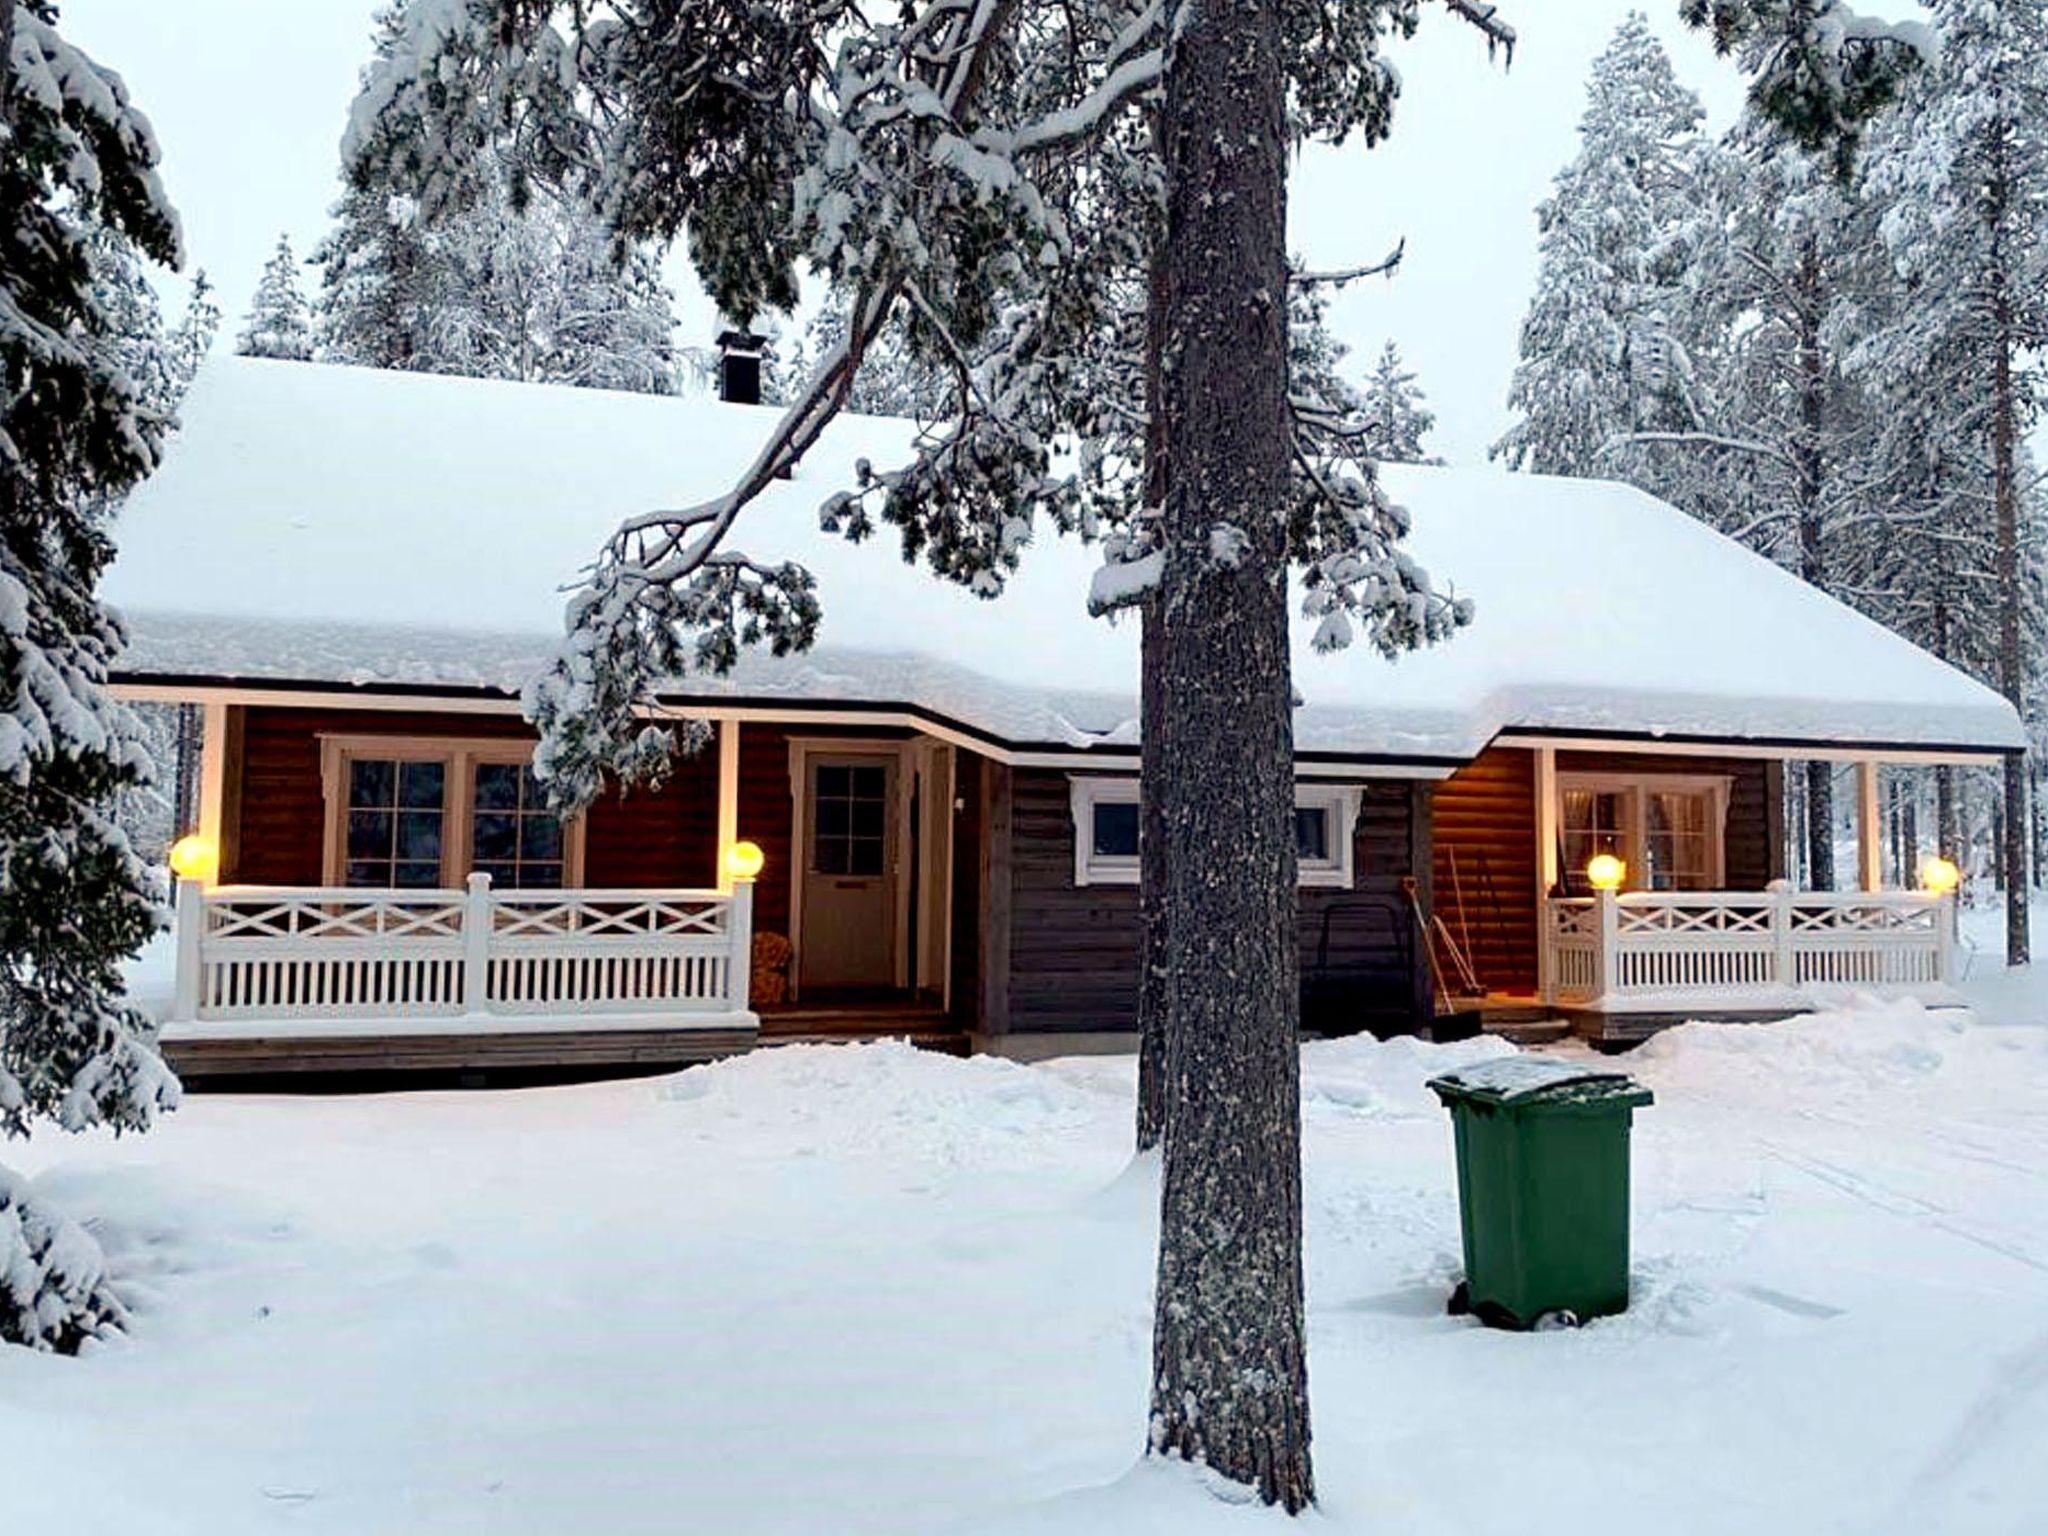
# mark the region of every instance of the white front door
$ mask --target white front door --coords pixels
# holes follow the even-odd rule
[[[800,976],[801,988],[884,988],[896,985],[898,761],[896,754],[807,754]]]

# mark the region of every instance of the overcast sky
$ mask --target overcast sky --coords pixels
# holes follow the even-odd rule
[[[1505,394],[1535,263],[1534,207],[1572,150],[1588,64],[1631,6],[1624,0],[1501,0],[1521,38],[1511,69],[1489,59],[1480,38],[1433,6],[1418,36],[1392,51],[1406,85],[1392,140],[1375,149],[1312,150],[1290,188],[1295,246],[1315,266],[1359,264],[1407,238],[1407,257],[1398,277],[1353,290],[1334,305],[1333,324],[1361,369],[1389,335],[1409,354],[1440,418],[1435,447],[1456,462],[1476,462],[1506,423]],[[165,181],[183,216],[191,262],[209,270],[221,292],[229,331],[237,329],[264,259],[281,230],[302,255],[321,237],[337,187],[337,144],[379,0],[64,0],[66,34],[123,75],[163,141]],[[1670,46],[1681,78],[1701,93],[1716,128],[1733,119],[1742,91],[1737,72],[1676,22],[1677,0],[1650,0],[1642,7]],[[671,263],[685,342],[708,340],[712,314],[681,262]]]

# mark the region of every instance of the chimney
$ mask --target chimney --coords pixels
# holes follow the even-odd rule
[[[745,329],[731,328],[720,332],[717,337],[719,352],[718,381],[720,399],[728,403],[759,404],[762,398],[762,369],[766,338]]]

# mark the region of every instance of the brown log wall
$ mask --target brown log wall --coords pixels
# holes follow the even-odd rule
[[[1007,912],[1007,944],[982,947],[982,965],[999,968],[1002,981],[992,988],[984,979],[982,1027],[994,1033],[1128,1031],[1135,1028],[1139,892],[1131,885],[1075,885],[1070,776],[1062,770],[996,769],[987,777],[997,788],[990,832],[996,856],[982,860],[984,912],[992,930]],[[1364,985],[1406,1024],[1427,1014],[1427,995],[1419,975],[1420,950],[1410,942],[1404,964],[1396,927],[1412,933],[1412,919],[1401,881],[1428,861],[1426,817],[1417,813],[1425,794],[1406,784],[1368,784],[1355,833],[1355,884],[1349,891],[1307,886],[1300,893],[1300,939],[1304,988],[1313,990],[1327,913],[1338,907],[1330,922],[1330,976],[1342,971],[1348,984]]]

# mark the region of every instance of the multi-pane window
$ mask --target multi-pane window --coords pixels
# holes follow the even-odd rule
[[[510,762],[478,762],[474,768],[471,814],[471,864],[475,872],[489,875],[496,886],[511,888],[558,888],[564,883],[564,839],[561,819],[547,807],[545,795],[528,765]]]
[[[325,879],[357,888],[454,888],[473,872],[486,874],[498,888],[557,888],[579,879],[580,829],[551,812],[521,745],[503,741],[362,736],[323,738],[323,772],[328,798]]]
[[[1628,829],[1630,790],[1567,788],[1563,792],[1561,830],[1563,849],[1563,878],[1567,889],[1581,895],[1588,889],[1584,872],[1592,857],[1603,854],[1616,855],[1634,867]]]
[[[1598,854],[1613,854],[1625,862],[1629,889],[1698,890],[1715,888],[1722,880],[1721,821],[1726,795],[1725,781],[1653,775],[1637,779],[1583,778],[1560,780],[1561,883],[1569,894],[1585,894],[1589,889],[1585,873],[1588,862]]]
[[[812,869],[818,874],[861,877],[881,876],[884,872],[888,798],[888,771],[882,764],[818,764],[814,767],[815,781]]]
[[[442,882],[442,862],[446,815],[447,765],[439,760],[418,761],[356,757],[348,762],[344,882],[351,887],[437,888]]]

